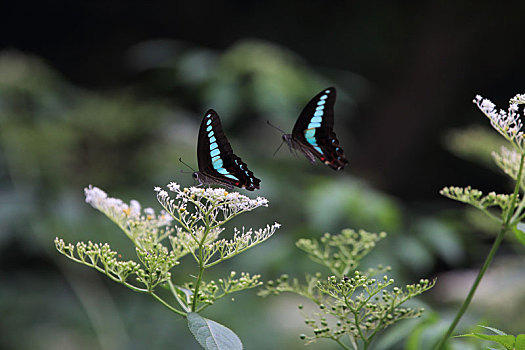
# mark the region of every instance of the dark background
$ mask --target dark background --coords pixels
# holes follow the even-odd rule
[[[61,343],[67,348],[166,348],[185,340],[188,348],[195,348],[184,325],[160,306],[68,261],[53,251],[52,239],[114,241],[117,230],[84,203],[81,189],[91,182],[125,201],[136,198],[157,209],[151,188],[174,180],[191,186],[191,177],[180,173],[179,155],[193,165],[198,124],[207,108],[217,108],[234,149],[262,180],[261,194],[270,199],[270,209],[259,217],[255,213],[240,222],[257,227],[276,220],[285,224],[268,248],[259,246],[224,268],[240,270],[243,264],[269,278],[288,271],[300,276],[313,267],[293,246],[295,239],[350,227],[389,231],[389,240],[373,260],[395,266],[401,284],[453,270],[477,268],[490,247],[493,231],[465,208],[439,196],[438,190],[447,185],[472,186],[485,191],[509,192],[509,182],[498,171],[462,154],[447,142],[450,130],[476,124],[488,127],[488,122],[471,101],[478,93],[505,109],[509,98],[523,92],[525,48],[523,44],[525,4],[519,1],[496,4],[492,2],[270,1],[191,2],[161,1],[85,1],[61,2],[9,1],[0,4],[0,128],[1,210],[0,273],[2,298],[0,327],[5,333],[0,347],[46,349]],[[263,125],[268,119],[288,131],[304,104],[321,89],[332,84],[338,89],[335,128],[351,164],[341,173],[294,158],[283,149],[272,159],[271,155],[281,142],[276,131]],[[294,306],[299,299],[259,299],[247,291],[234,303],[225,303],[208,316],[237,329],[247,348],[302,348],[296,334],[304,332]],[[457,300],[446,293],[462,295],[469,286],[451,282],[450,286],[440,287],[430,294],[427,307],[447,320]],[[522,316],[509,322],[509,312],[477,312],[467,318],[474,325],[488,319],[488,324],[510,331],[524,325]],[[102,291],[118,316],[113,326],[120,330],[107,336],[115,342],[104,342],[105,314],[94,291]],[[289,305],[295,329],[275,329],[270,324],[283,303]],[[501,260],[514,262],[524,252],[510,244],[503,246]],[[517,282],[516,291],[523,289],[523,279],[508,277]],[[254,311],[251,318],[248,312],[236,313],[239,308]],[[330,345],[320,342],[319,350]]]

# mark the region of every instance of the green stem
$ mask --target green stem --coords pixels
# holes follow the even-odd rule
[[[200,252],[199,253],[199,272],[194,292],[193,297],[192,308],[192,312],[195,312],[196,310],[198,295],[198,293],[204,270],[204,267],[202,254],[202,250],[203,249],[199,248]]]
[[[180,298],[170,278],[168,281],[168,284],[171,292],[176,300],[179,304],[184,310],[186,312],[190,312],[190,310],[186,302],[180,299]]]
[[[456,316],[447,331],[438,344],[435,349],[440,350],[444,348],[446,342],[453,332],[463,315],[466,311],[473,297],[480,282],[493,259],[505,235],[509,230],[509,224],[511,221],[515,208],[517,198],[520,187],[525,157],[525,154],[522,154],[521,157],[519,170],[515,187],[505,220],[502,224],[501,229],[496,238],[489,253],[486,258],[484,263],[477,276],[468,294]]]
[[[489,253],[484,263],[477,276],[475,281],[470,290],[460,309],[452,323],[449,327],[445,335],[444,335],[435,350],[440,350],[444,348],[445,343],[452,334],[455,328],[468,307],[481,280],[492,260],[502,241],[507,230],[506,228],[502,227],[502,228],[495,240]]]
[[[351,350],[350,348],[343,343],[338,339],[334,339],[336,338],[333,339],[344,349],[347,350]]]
[[[499,223],[501,223],[501,218],[499,218],[493,214],[487,209],[482,207],[475,207],[481,210],[491,219]]]
[[[152,296],[166,307],[172,311],[180,315],[181,316],[186,317],[186,313],[179,310],[175,308],[169,304],[153,292],[148,293]]]
[[[192,306],[191,308],[192,312],[195,312],[197,308],[198,291],[199,291],[202,278],[205,268],[205,264],[203,254],[203,245],[206,239],[206,238],[210,231],[209,212],[207,212],[205,216],[204,222],[206,227],[206,230],[199,245],[199,272],[195,288],[194,290]]]

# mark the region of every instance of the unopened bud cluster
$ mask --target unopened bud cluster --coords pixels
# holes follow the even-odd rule
[[[301,284],[297,278],[290,279],[286,274],[274,281],[269,281],[259,295],[264,296],[286,292],[292,292],[303,296],[317,304],[317,311],[310,315],[305,314],[305,324],[312,330],[312,335],[301,334],[300,338],[308,344],[322,338],[338,341],[342,336],[349,335],[352,339],[367,342],[380,330],[400,320],[419,316],[423,311],[400,307],[403,303],[433,287],[434,283],[423,279],[417,284],[406,286],[406,288],[392,287],[394,280],[385,275],[378,277],[372,277],[390,271],[390,267],[381,265],[363,272],[355,269],[361,260],[386,234],[382,233],[377,234],[364,231],[345,230],[339,235],[325,234],[319,239],[302,239],[297,242],[297,246],[306,252],[311,259],[330,269],[333,274],[323,279],[321,272],[306,276],[306,282]],[[304,313],[304,306],[299,304],[299,310]]]

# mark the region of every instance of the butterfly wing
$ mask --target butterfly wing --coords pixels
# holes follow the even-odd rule
[[[307,151],[314,155],[322,162],[336,170],[340,170],[346,166],[348,162],[333,130],[334,118],[334,106],[336,98],[336,92],[335,88],[331,87],[322,91],[310,100],[301,113],[292,131],[292,137],[294,141],[298,142],[303,149],[303,152]]]
[[[250,190],[259,189],[260,180],[255,177],[253,173],[248,169],[246,164],[239,157],[234,154],[230,144],[224,134],[219,116],[215,111],[211,109],[205,115],[200,127],[197,151],[199,171],[214,182],[219,184],[223,184],[230,187],[235,186]]]

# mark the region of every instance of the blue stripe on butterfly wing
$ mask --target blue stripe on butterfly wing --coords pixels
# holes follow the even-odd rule
[[[324,95],[320,97],[320,100],[324,100],[328,98],[328,96],[326,95]]]
[[[314,116],[313,118],[312,116],[311,123],[321,123],[322,121],[322,117],[318,116]]]
[[[219,149],[215,148],[216,149],[211,150],[210,155],[212,157],[218,156],[220,153]],[[217,143],[213,144],[216,145],[216,144]]]
[[[316,127],[320,127],[320,123],[316,122],[313,122],[309,123],[308,128],[304,132],[305,137],[307,142],[313,146],[319,153],[324,154],[321,149],[318,145],[317,142],[315,138],[315,129]],[[315,116],[312,120],[312,122],[314,118],[317,118]]]
[[[224,176],[232,179],[237,181],[240,179],[238,179],[234,176],[230,174],[224,174]]]
[[[211,151],[216,148],[218,148],[218,144],[215,142],[211,143],[210,144],[210,151]]]
[[[212,131],[212,127],[210,124],[208,127],[207,125],[206,131],[208,132]]]
[[[321,111],[324,109],[324,105],[321,105],[316,107],[316,111],[322,110]]]
[[[315,134],[315,129],[314,129],[309,128],[304,131],[305,138],[313,138]]]
[[[211,136],[209,140],[210,144],[212,143],[215,143],[216,142],[216,138],[213,136],[212,137]]]
[[[317,146],[317,142],[316,142],[315,138],[311,137],[313,138],[306,138],[307,142],[311,144],[313,146]]]
[[[226,177],[234,179],[234,180],[238,180],[235,176],[230,174],[227,170],[221,167],[221,168],[215,170],[219,173],[225,176]]]
[[[214,131],[213,130],[208,133],[208,137],[210,138],[214,136]]]
[[[319,106],[323,106],[326,102],[325,100],[321,100],[317,102],[318,107]]]
[[[324,114],[323,110],[317,110],[314,114],[314,116],[319,117],[323,115]]]
[[[212,159],[212,164],[213,168],[217,170],[218,169],[222,168],[223,164],[223,163],[222,159],[218,156],[217,156]]]
[[[208,119],[209,118],[211,119],[209,119],[207,120],[206,125],[211,125],[212,121],[211,118],[210,118],[211,116],[211,114],[207,115]],[[207,131],[209,131],[208,129]]]

